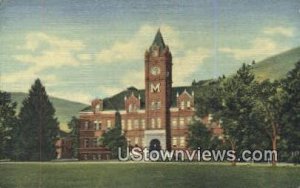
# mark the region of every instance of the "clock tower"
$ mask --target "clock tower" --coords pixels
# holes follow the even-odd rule
[[[161,32],[158,30],[155,37],[153,42],[149,49],[145,53],[145,103],[146,123],[145,138],[145,142],[151,150],[158,149],[164,149],[171,150],[171,144],[170,112],[171,102],[172,78],[172,56],[167,45],[165,45]]]

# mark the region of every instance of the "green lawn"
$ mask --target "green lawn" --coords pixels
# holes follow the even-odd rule
[[[69,163],[58,163],[0,163],[0,188],[11,188],[15,187],[36,188],[61,188],[116,187],[170,187],[174,188],[179,187],[269,187],[291,187],[298,188],[300,185],[300,167],[287,166],[283,167],[274,167],[260,165],[256,166],[245,166],[247,165],[233,167],[227,164],[180,163],[88,163],[79,163],[75,162]]]

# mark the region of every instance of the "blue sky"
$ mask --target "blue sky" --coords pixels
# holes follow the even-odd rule
[[[189,85],[193,79],[199,80],[213,78],[223,74],[231,74],[244,62],[258,61],[283,51],[299,46],[300,42],[300,0],[246,1],[233,0],[221,1],[216,0],[208,1],[161,1],[154,0],[150,1],[142,0],[137,1],[83,0],[0,0],[0,89],[8,91],[20,91],[27,92],[35,78],[39,77],[45,85],[48,93],[54,96],[87,103],[94,97],[102,98],[116,93],[130,86],[144,88],[144,52],[150,45],[159,26],[166,42],[169,46],[173,56],[174,86]]]

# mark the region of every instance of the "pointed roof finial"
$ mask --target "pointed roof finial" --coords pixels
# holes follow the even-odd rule
[[[165,48],[165,44],[161,33],[160,30],[160,28],[158,28],[158,30],[156,34],[153,42],[151,46],[151,47],[156,46],[157,46],[161,49],[164,49]]]

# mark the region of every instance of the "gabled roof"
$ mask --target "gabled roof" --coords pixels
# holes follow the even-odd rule
[[[106,110],[121,110],[125,109],[124,97],[126,96],[128,97],[132,95],[132,92],[136,97],[140,96],[141,98],[141,109],[144,109],[145,107],[145,90],[143,89],[137,89],[134,87],[130,87],[125,90],[117,94],[107,98],[103,99],[103,109]],[[172,89],[171,104],[172,102],[171,106],[174,107],[177,105],[176,102],[176,95],[177,93],[181,94],[182,93],[186,90],[188,93],[192,93],[193,88],[191,87],[193,86],[181,86],[179,87],[173,87]],[[88,107],[82,110],[83,111],[92,111],[91,106]]]

